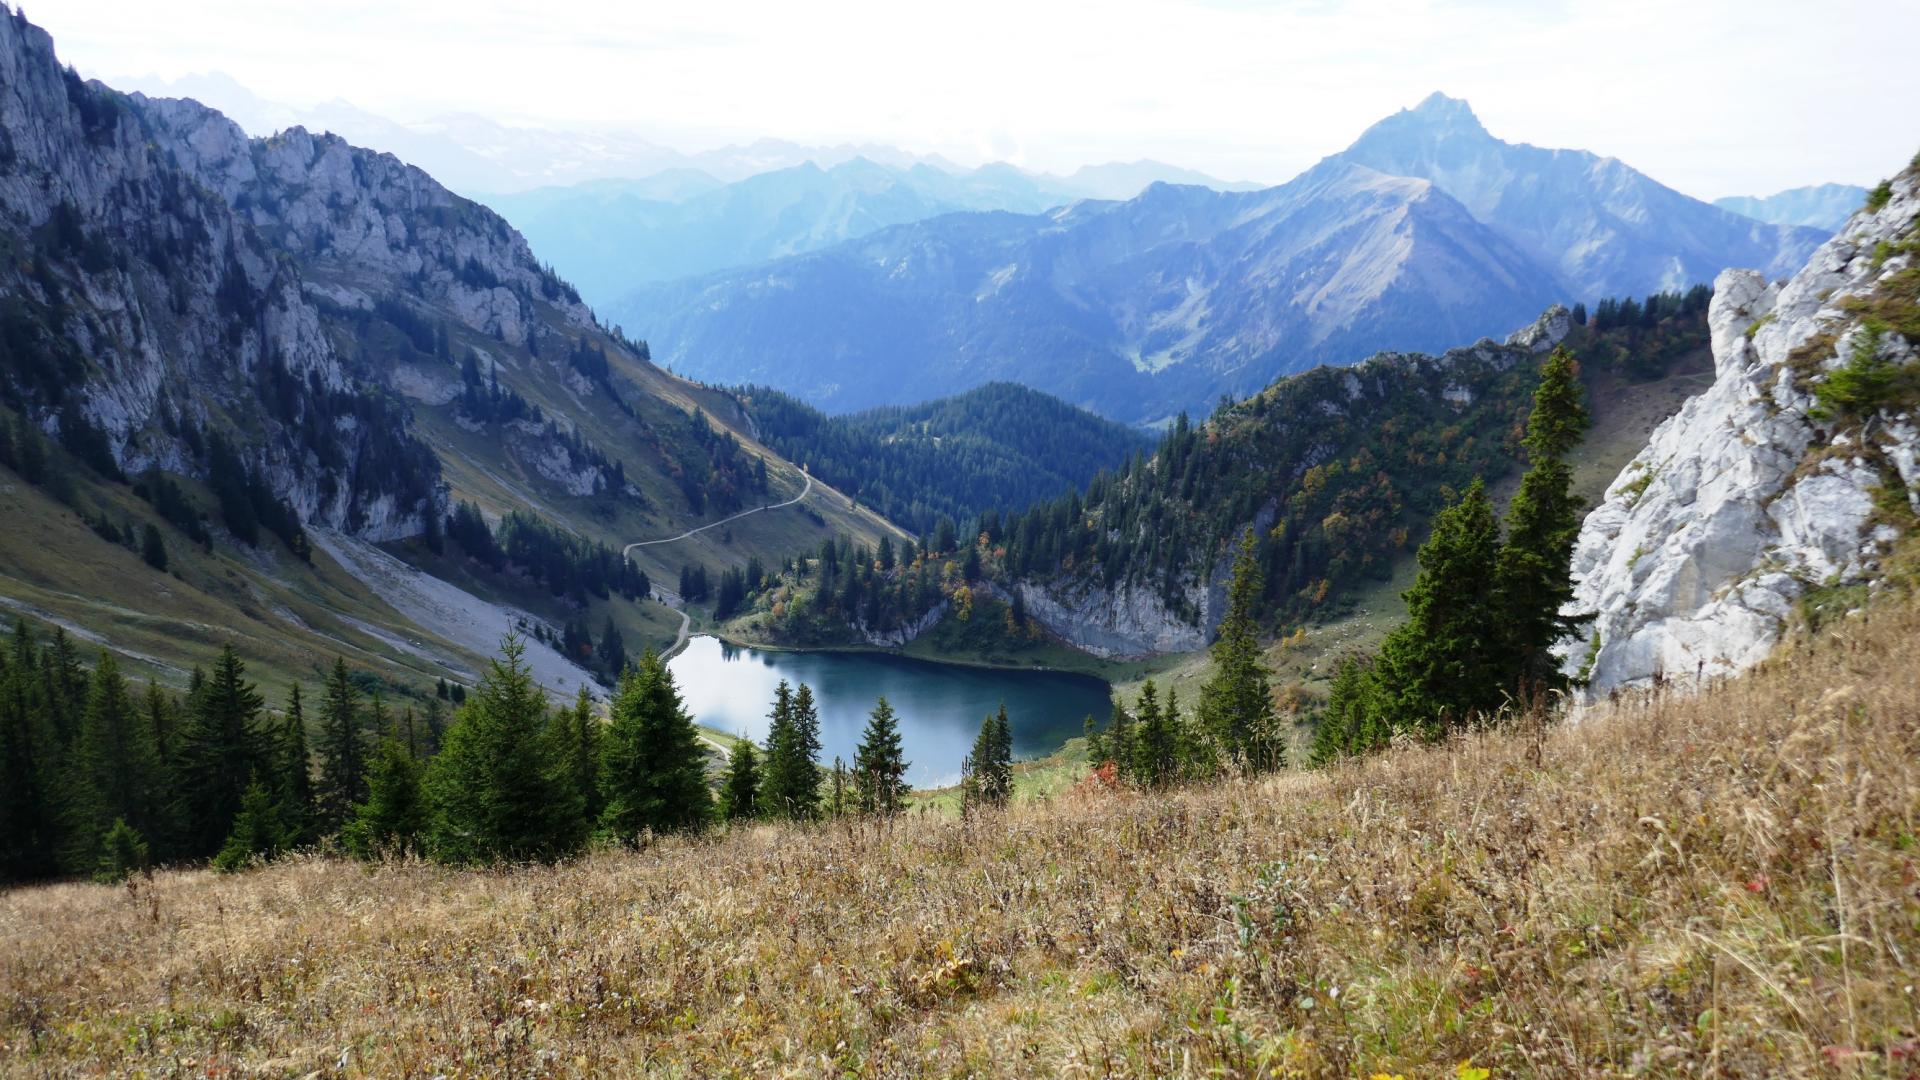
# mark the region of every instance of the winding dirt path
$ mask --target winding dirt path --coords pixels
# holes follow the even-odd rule
[[[810,474],[803,469],[804,485],[802,491],[793,498],[780,503],[763,505],[733,514],[728,517],[687,531],[673,537],[628,543],[623,549],[623,556],[630,556],[632,550],[639,547],[670,543],[688,538],[708,530],[759,512],[792,506],[802,501],[811,493],[813,482]]]
[[[688,530],[673,537],[628,543],[622,550],[623,558],[628,558],[635,548],[676,542],[756,513],[793,506],[804,500],[812,492],[813,484],[812,475],[802,466],[804,482],[801,492],[794,497],[783,502],[758,506],[702,526]],[[684,648],[690,636],[690,615],[681,605],[681,599],[676,593],[656,587],[653,591],[654,599],[680,615],[681,623],[674,644],[660,656],[664,660],[670,658]]]

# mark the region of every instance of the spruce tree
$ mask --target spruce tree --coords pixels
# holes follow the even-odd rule
[[[72,746],[84,710],[88,687],[88,677],[80,661],[78,649],[64,628],[56,624],[45,647],[40,652],[42,675],[42,694],[56,736],[63,750]]]
[[[793,764],[797,754],[796,733],[793,726],[792,691],[789,683],[783,678],[777,685],[770,710],[761,796],[762,808],[771,816],[792,820],[796,817]]]
[[[319,830],[324,834],[334,833],[342,827],[366,796],[366,751],[365,730],[358,693],[344,660],[337,657],[327,677],[321,708],[319,741],[320,769],[315,792]]]
[[[820,797],[818,758],[822,748],[819,715],[813,692],[808,684],[801,682],[793,694],[793,721],[795,737],[792,757],[790,803],[798,820],[810,820],[817,817]]]
[[[721,813],[726,820],[746,820],[757,816],[760,778],[759,756],[750,740],[741,737],[734,745],[729,756],[728,773],[721,793]]]
[[[1378,689],[1371,659],[1348,654],[1337,662],[1329,693],[1329,699],[1318,720],[1310,761],[1317,766],[1330,764],[1342,758],[1364,754],[1385,746],[1391,735],[1383,709],[1378,700]]]
[[[287,708],[278,728],[275,752],[275,772],[278,783],[277,800],[288,842],[295,847],[314,841],[316,809],[301,684],[291,684]]]
[[[863,811],[871,813],[892,814],[902,809],[904,797],[910,790],[904,779],[909,763],[904,759],[896,714],[883,695],[872,710],[855,754],[853,773],[856,800]]]
[[[213,866],[223,872],[235,872],[247,868],[256,860],[271,860],[285,848],[286,841],[278,810],[267,786],[255,776],[244,790],[232,828],[212,860]]]
[[[69,866],[76,871],[91,871],[99,862],[101,842],[117,819],[149,834],[158,826],[167,794],[148,728],[136,708],[112,654],[103,650],[92,675],[87,703],[73,753],[68,794],[70,799]]]
[[[783,679],[777,687],[771,713],[761,803],[767,813],[791,820],[810,820],[818,814],[820,772],[816,758],[820,749],[818,715],[810,688],[803,683],[796,694]]]
[[[93,876],[96,881],[109,884],[119,883],[148,866],[150,858],[149,846],[141,834],[123,819],[116,819],[102,838],[98,857],[93,868]]]
[[[544,701],[524,660],[524,646],[516,633],[503,639],[502,652],[457,714],[428,770],[427,788],[433,811],[427,835],[427,849],[436,859],[453,864],[481,864],[562,858],[578,850],[585,838],[585,819],[563,757],[552,739]]]
[[[1136,783],[1150,787],[1162,787],[1171,783],[1176,775],[1178,766],[1179,740],[1175,721],[1163,712],[1157,700],[1157,687],[1152,679],[1147,679],[1136,702],[1136,717],[1129,774]]]
[[[151,733],[158,761],[162,769],[169,771],[174,767],[178,745],[179,703],[153,680],[149,678],[143,700],[144,719]]]
[[[1563,348],[1555,348],[1542,366],[1524,441],[1530,464],[1505,516],[1507,539],[1499,553],[1495,575],[1498,615],[1506,637],[1501,647],[1507,664],[1505,686],[1517,695],[1562,681],[1550,646],[1576,633],[1586,618],[1561,613],[1572,599],[1571,560],[1580,525],[1579,504],[1572,492],[1572,471],[1568,459],[1589,425],[1589,415],[1582,404],[1577,361]]]
[[[38,651],[24,619],[17,619],[0,678],[0,880],[23,880],[47,876],[55,870],[53,859],[59,834],[59,822],[54,802],[60,779],[56,771],[58,745],[42,694]]]
[[[971,751],[963,763],[962,808],[980,806],[1004,806],[1010,798],[1012,787],[1010,726],[1003,703],[995,714],[990,714],[984,719]]]
[[[144,527],[142,538],[142,557],[153,569],[164,572],[168,565],[168,555],[162,535],[156,526],[149,522]]]
[[[624,675],[613,699],[602,764],[602,786],[606,805],[601,823],[617,840],[632,843],[648,830],[656,833],[697,829],[708,822],[713,808],[706,778],[706,761],[693,720],[683,706],[671,673],[650,648],[639,664]]]
[[[578,689],[574,706],[557,714],[555,721],[563,726],[559,736],[567,761],[570,780],[581,801],[584,819],[591,824],[599,821],[604,807],[600,781],[600,769],[602,754],[602,725],[594,710],[592,698],[586,686]]]
[[[183,827],[188,854],[205,855],[218,850],[234,828],[250,786],[257,786],[256,773],[270,763],[260,717],[263,700],[252,683],[245,680],[245,668],[231,644],[226,645],[193,700],[193,710],[181,741],[179,776],[183,807]]]
[[[421,765],[399,737],[391,735],[381,741],[369,771],[367,800],[356,807],[354,815],[341,832],[346,849],[361,859],[373,859],[387,854],[402,855],[418,853],[429,819]]]
[[[1499,655],[1503,632],[1493,590],[1500,531],[1483,485],[1477,479],[1460,499],[1437,515],[1430,536],[1418,551],[1419,576],[1406,594],[1408,617],[1384,640],[1376,667],[1378,706],[1392,730],[1414,730],[1430,738],[1493,712],[1501,705],[1503,664]]]
[[[1199,715],[1202,725],[1237,764],[1254,769],[1278,768],[1285,763],[1285,746],[1279,734],[1270,686],[1271,674],[1263,660],[1257,636],[1257,621],[1254,609],[1264,586],[1251,530],[1242,537],[1228,589],[1228,606],[1210,651],[1216,671],[1202,688]]]

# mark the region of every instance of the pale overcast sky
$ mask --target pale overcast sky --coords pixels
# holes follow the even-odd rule
[[[1920,67],[1906,53],[1920,35],[1920,4],[1910,0],[1590,0],[1583,2],[1364,0],[1264,4],[1246,0],[973,0],[967,3],[696,0],[687,3],[469,0],[183,0],[37,0],[26,13],[54,34],[61,55],[93,78],[225,72],[268,100],[303,105],[339,98],[401,121],[458,111],[538,126],[632,131],[687,151],[767,135],[811,143],[879,141],[972,164],[993,158],[1060,172],[1089,162],[1152,157],[1227,178],[1278,182],[1349,142],[1369,123],[1438,90],[1468,99],[1492,133],[1506,139],[1609,153],[1696,197],[1762,192],[1830,180],[1869,184],[1904,164],[1920,144]]]

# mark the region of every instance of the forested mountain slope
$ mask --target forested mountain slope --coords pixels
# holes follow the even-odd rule
[[[491,620],[451,619],[436,632],[468,634],[455,651],[336,571],[329,550],[358,552],[349,569],[398,565],[367,546],[416,538],[396,551],[413,558],[440,546],[448,511],[470,501],[491,521],[518,509],[582,550],[665,534],[800,490],[800,471],[744,435],[732,400],[668,375],[648,362],[645,347],[610,334],[501,218],[394,159],[296,129],[259,141],[197,103],[123,96],[60,67],[48,36],[15,13],[0,18],[0,285],[0,388],[11,468],[80,523],[108,518],[137,532],[152,524],[167,547],[240,552],[235,572],[250,581],[255,641],[324,643],[330,633],[267,595],[316,588],[315,575],[356,594],[360,622],[463,672],[498,640]],[[873,538],[891,529],[827,490],[786,518],[763,515],[648,568],[657,575],[684,560],[731,561],[719,546],[772,552],[844,531]],[[616,616],[644,638],[653,616],[638,602],[584,597],[528,564],[504,568],[489,585],[507,612],[544,595],[543,619]],[[102,600],[66,572],[89,555],[70,550],[7,566],[0,593],[78,625],[101,624],[84,606]],[[205,642],[159,640],[160,661],[181,668]],[[166,611],[172,589],[161,576],[133,608]],[[435,570],[467,566],[458,543]],[[201,596],[215,612],[225,591]]]
[[[1197,423],[1179,422],[1155,453],[1073,495],[992,524],[999,574],[1043,625],[1085,648],[1119,654],[1188,650],[1202,646],[1219,615],[1225,571],[1239,535],[1252,528],[1265,579],[1262,609],[1277,630],[1338,609],[1360,585],[1386,580],[1424,534],[1426,520],[1455,492],[1479,476],[1496,483],[1516,466],[1519,434],[1546,349],[1561,341],[1580,359],[1596,412],[1603,416],[1632,399],[1632,387],[1698,365],[1705,346],[1706,288],[1639,301],[1604,302],[1591,314],[1556,309],[1503,343],[1488,341],[1436,355],[1385,353],[1350,368],[1326,367],[1286,379]],[[1589,441],[1583,452],[1622,461],[1633,447]]]
[[[915,534],[931,533],[942,516],[952,522],[971,520],[986,512],[1021,508],[1084,487],[1099,471],[1119,468],[1131,454],[1149,450],[1155,440],[1138,430],[1109,421],[1034,390],[1009,383],[994,383],[951,397],[911,406],[884,407],[844,416],[830,416],[786,394],[763,387],[742,387],[734,393],[748,413],[754,433],[766,444]]]
[[[1032,654],[1052,639],[1101,656],[1130,658],[1193,651],[1205,646],[1222,614],[1227,573],[1239,538],[1251,529],[1264,584],[1257,606],[1266,631],[1283,635],[1349,613],[1361,595],[1386,585],[1411,558],[1435,512],[1478,477],[1502,490],[1520,460],[1520,437],[1546,352],[1560,342],[1576,357],[1595,423],[1571,460],[1576,498],[1591,500],[1643,444],[1647,433],[1711,376],[1705,314],[1711,290],[1698,286],[1688,291],[1551,311],[1501,344],[1488,340],[1441,354],[1385,353],[1350,367],[1328,366],[1285,379],[1196,423],[1182,414],[1151,454],[1135,455],[1080,489],[1020,511],[990,511],[922,536],[914,547],[870,548],[852,540],[724,577],[715,610],[740,636],[790,645],[853,641],[899,645],[941,627],[936,637],[1000,655]]]

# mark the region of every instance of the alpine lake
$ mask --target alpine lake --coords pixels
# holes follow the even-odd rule
[[[986,668],[935,662],[883,652],[759,650],[700,635],[668,663],[689,712],[700,726],[765,743],[776,686],[783,679],[796,689],[804,683],[812,688],[820,719],[821,763],[829,768],[836,757],[850,765],[875,701],[884,695],[897,713],[910,785],[919,790],[956,784],[984,718],[1004,703],[1012,729],[1014,760],[1045,756],[1082,731],[1088,715],[1103,725],[1111,711],[1109,684],[1089,675],[1042,670]]]

